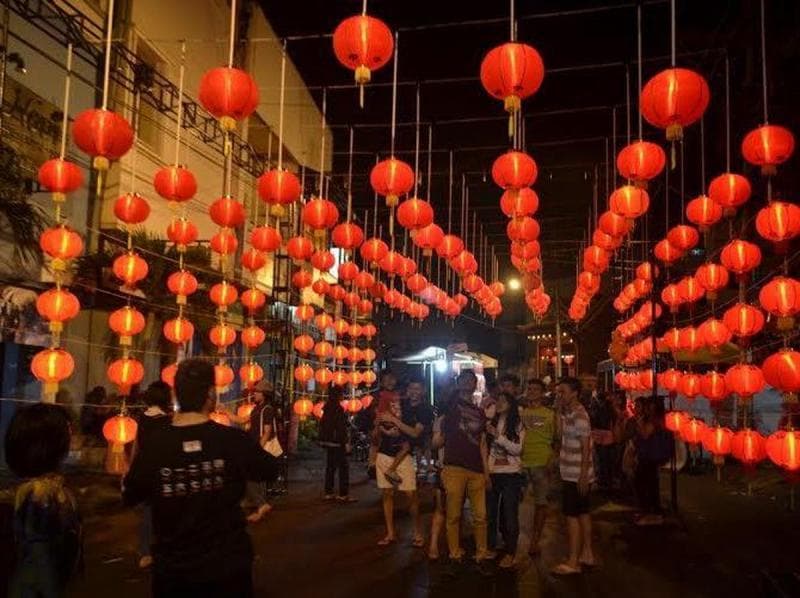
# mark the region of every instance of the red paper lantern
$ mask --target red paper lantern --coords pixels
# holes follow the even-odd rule
[[[702,440],[703,447],[717,458],[730,454],[734,434],[730,429],[718,426],[707,429]]]
[[[597,274],[587,271],[582,271],[578,276],[577,283],[579,287],[588,293],[593,294],[599,290],[601,282],[601,276]]]
[[[704,347],[703,339],[698,329],[692,326],[688,326],[680,329],[679,336],[679,348],[681,351],[694,352]]]
[[[507,42],[489,51],[484,58],[481,65],[480,76],[482,85],[491,96],[504,101],[505,110],[510,113],[518,111],[521,105],[521,100],[527,98],[538,90],[543,80],[544,74],[544,65],[541,57],[535,49],[527,44],[515,42]]]
[[[261,252],[254,248],[250,248],[243,253],[241,259],[242,267],[251,272],[252,273],[266,266],[267,262],[266,256]]]
[[[295,368],[294,373],[294,379],[302,384],[305,384],[311,380],[314,376],[314,370],[310,365],[303,363]]]
[[[392,55],[394,44],[392,32],[384,22],[376,18],[366,15],[356,15],[346,19],[339,24],[333,33],[333,47],[336,57],[342,65],[354,71],[356,84],[361,85],[370,82],[372,70],[380,68],[388,62]]]
[[[314,251],[314,243],[309,239],[302,236],[296,236],[289,239],[286,245],[286,249],[287,253],[295,263],[306,261],[311,257]]]
[[[743,429],[735,433],[731,443],[731,451],[734,457],[747,467],[752,467],[759,462],[766,458],[766,442],[763,436],[756,431],[749,429]]]
[[[399,253],[394,251],[389,251],[380,262],[380,268],[388,274],[392,276],[399,272],[404,265],[405,258]]]
[[[634,219],[639,217],[646,213],[649,207],[649,195],[644,189],[631,185],[625,185],[615,190],[611,195],[609,199],[609,207],[612,212],[628,219]]]
[[[360,272],[359,267],[352,261],[341,263],[338,269],[338,278],[342,281],[347,284],[351,283]]]
[[[330,369],[326,368],[321,368],[316,370],[314,377],[315,380],[320,386],[325,387],[331,384],[333,380],[333,373]]]
[[[507,190],[519,190],[531,186],[535,183],[538,173],[537,165],[531,156],[521,151],[511,150],[500,156],[494,162],[492,168],[492,177],[495,183],[500,187]]]
[[[740,239],[735,239],[728,243],[722,250],[720,258],[723,265],[730,271],[740,275],[747,273],[756,268],[761,263],[761,252],[757,245]]]
[[[603,273],[608,268],[610,258],[608,252],[596,246],[590,246],[583,252],[583,269],[598,275]]]
[[[653,264],[649,262],[644,262],[637,266],[635,273],[637,278],[645,281],[652,282],[654,277],[657,277],[659,273],[658,267]]]
[[[411,230],[416,230],[432,224],[434,217],[434,212],[431,204],[423,199],[414,197],[407,200],[399,204],[396,214],[397,220],[402,227]]]
[[[726,287],[729,282],[729,275],[727,269],[721,265],[713,263],[707,263],[702,265],[698,268],[694,277],[697,281],[706,291],[709,299],[715,299],[718,291]]]
[[[271,253],[277,250],[282,245],[282,239],[279,231],[275,228],[266,226],[252,228],[250,239],[250,244],[257,250],[267,253]]]
[[[500,201],[500,206],[502,211],[507,217],[512,218],[527,216],[532,216],[538,211],[539,205],[539,198],[535,191],[527,187],[519,189],[510,189],[505,191],[502,195]]]
[[[371,323],[362,326],[362,335],[369,339],[373,338],[377,333],[377,328]]]
[[[752,189],[748,179],[741,175],[733,173],[726,172],[714,178],[709,185],[708,191],[708,195],[712,200],[723,208],[727,213],[731,214],[739,207],[748,201],[750,197]]]
[[[733,334],[723,321],[713,318],[708,318],[699,328],[699,332],[704,344],[714,351],[717,350],[731,340]]]
[[[423,255],[430,256],[433,250],[437,248],[442,242],[444,238],[444,232],[437,224],[430,224],[429,225],[417,230],[413,238],[413,242],[423,251]]]
[[[366,271],[362,271],[355,277],[354,282],[356,287],[363,290],[367,290],[371,288],[375,283],[375,279],[373,275]]]
[[[111,160],[115,160],[121,157],[131,148],[134,138],[132,128],[125,118],[110,110],[93,108],[81,112],[75,119],[72,126],[72,136],[77,146],[83,151],[93,157],[93,168],[101,171],[108,170]]]
[[[800,432],[792,430],[779,430],[768,437],[766,441],[766,451],[767,455],[772,462],[788,472],[795,472],[800,470]]]
[[[107,419],[103,426],[102,431],[104,437],[111,445],[125,445],[135,440],[137,435],[138,427],[136,420],[130,417],[120,414]]]
[[[335,263],[335,258],[331,252],[323,249],[321,249],[314,252],[310,258],[310,262],[313,267],[321,271],[326,272],[330,270]],[[322,279],[318,280],[324,283]]]
[[[196,241],[199,235],[197,227],[187,219],[182,217],[173,219],[167,227],[166,231],[168,239],[176,245],[176,249],[180,252],[185,251],[186,247]]]
[[[686,442],[693,445],[699,445],[701,442],[708,428],[702,420],[690,418],[683,422],[680,431],[681,438]]]
[[[351,222],[346,222],[337,225],[333,230],[331,237],[332,241],[335,246],[345,250],[353,250],[360,246],[364,240],[364,233],[360,226]]]
[[[295,318],[301,322],[305,322],[310,320],[315,317],[315,311],[312,305],[298,305],[295,311]]]
[[[598,220],[598,228],[607,234],[616,237],[622,237],[629,233],[633,226],[633,222],[623,216],[621,216],[611,211],[602,213]]]
[[[167,321],[162,328],[163,333],[165,338],[171,342],[180,345],[189,341],[194,336],[194,326],[190,321],[183,317],[179,317]]]
[[[679,433],[681,428],[689,418],[687,413],[680,411],[670,411],[665,414],[665,428],[674,433]]]
[[[264,371],[257,363],[248,363],[240,367],[239,373],[240,379],[246,388],[253,388],[256,384],[264,378]]]
[[[243,344],[251,350],[255,350],[263,344],[266,339],[266,332],[258,326],[252,325],[242,329],[240,335],[240,339]]]
[[[352,309],[356,309],[358,304],[360,300],[358,293],[350,291],[346,294],[343,301],[346,306]]]
[[[465,276],[469,274],[473,274],[477,272],[478,266],[477,260],[471,252],[467,251],[463,251],[447,262],[461,276]]]
[[[311,273],[307,271],[303,270],[297,270],[292,276],[292,286],[299,289],[303,289],[307,287],[311,286],[313,279]]]
[[[385,197],[387,206],[392,207],[398,204],[399,196],[407,194],[413,187],[416,175],[411,167],[406,163],[393,157],[377,163],[370,172],[370,184],[376,193]]]
[[[131,358],[121,358],[111,363],[107,370],[108,379],[117,386],[120,394],[127,396],[130,392],[131,387],[141,382],[144,376],[144,367],[138,360]]]
[[[246,216],[242,203],[229,196],[219,198],[212,203],[209,208],[209,214],[213,222],[222,227],[236,228],[243,224]]]
[[[38,352],[33,358],[31,362],[31,371],[34,375],[43,385],[43,392],[46,394],[52,394],[56,392],[59,383],[72,375],[74,368],[74,360],[69,352],[59,348],[49,348]]]
[[[244,120],[253,113],[259,102],[259,92],[256,83],[248,73],[240,69],[228,66],[212,68],[204,73],[200,81],[199,96],[200,102],[206,110],[219,120],[221,128],[226,131],[233,131],[236,127],[236,121]]]
[[[726,386],[730,392],[737,393],[741,399],[748,399],[763,389],[765,385],[764,377],[759,367],[748,364],[737,364],[728,369],[725,375]]]
[[[293,345],[296,351],[300,353],[305,354],[309,353],[314,347],[315,343],[313,339],[310,335],[304,334],[296,336],[294,340]]]
[[[795,326],[794,316],[800,313],[800,281],[790,277],[777,276],[761,288],[759,295],[759,302],[762,308],[777,318],[778,329],[782,331],[789,331]]]
[[[337,285],[332,285],[330,290],[329,295],[334,301],[342,301],[346,295],[346,291],[341,287]]]
[[[738,303],[726,311],[723,317],[723,321],[728,328],[735,336],[744,338],[752,336],[760,332],[763,328],[765,321],[764,315],[758,308],[744,303]]]
[[[762,365],[762,372],[767,383],[778,390],[785,393],[795,394],[800,391],[800,352],[788,348],[784,348],[769,356]]]
[[[436,247],[437,254],[443,259],[450,259],[454,258],[464,251],[465,247],[463,242],[457,235],[448,234],[443,236],[440,242]]]
[[[243,292],[241,296],[241,303],[251,314],[262,307],[263,307],[266,302],[266,296],[262,291],[252,288]]]
[[[299,418],[302,421],[306,420],[309,415],[314,411],[314,406],[311,400],[307,397],[302,397],[295,401],[292,406],[293,411]]]
[[[212,286],[209,292],[210,300],[216,305],[220,311],[225,311],[227,307],[233,304],[238,298],[238,292],[236,287],[226,281],[223,281]]]
[[[228,387],[234,380],[234,371],[226,364],[222,363],[214,364],[215,382],[216,391],[221,393],[227,391]],[[223,425],[229,425],[229,420],[226,414],[224,414],[226,423]],[[217,420],[219,423],[224,423]]]
[[[231,231],[227,229],[222,229],[210,239],[210,247],[212,251],[224,257],[235,253],[238,247],[238,240],[235,234]]]
[[[776,166],[789,159],[793,152],[795,144],[793,134],[787,129],[781,126],[765,124],[749,132],[742,141],[741,149],[745,160],[756,166],[760,166],[763,175],[774,175],[777,170]]]
[[[689,69],[673,67],[662,71],[650,79],[642,88],[640,100],[640,109],[644,118],[652,125],[666,130],[666,136],[668,140],[682,139],[682,128],[700,119],[707,107],[710,99],[710,91],[707,83],[701,75]]]
[[[682,300],[687,303],[693,303],[701,299],[705,295],[705,290],[694,277],[690,276],[683,278],[678,284],[678,291]]]
[[[303,207],[301,213],[301,220],[303,224],[314,230],[319,232],[327,230],[335,226],[339,218],[339,212],[335,205],[327,199],[321,198],[315,198],[307,202]]]
[[[698,231],[694,227],[687,225],[678,225],[668,230],[667,237],[668,242],[679,250],[683,252],[691,250],[698,244],[700,236]]]
[[[83,242],[81,236],[73,230],[63,225],[59,225],[43,231],[40,237],[40,246],[43,252],[49,256],[54,261],[50,264],[53,270],[63,270],[67,265],[63,262],[73,259],[81,254],[83,250]]]
[[[361,258],[370,263],[373,267],[377,267],[378,263],[384,258],[389,251],[389,247],[385,242],[378,238],[370,238],[363,243],[360,248]],[[418,231],[416,236],[419,236],[420,232]]]
[[[140,224],[146,220],[150,213],[150,206],[146,199],[137,193],[127,193],[117,198],[114,205],[114,212],[116,217],[123,222],[129,225]]]
[[[111,313],[108,320],[109,328],[120,337],[119,340],[120,345],[126,346],[131,344],[131,337],[135,336],[143,331],[145,327],[145,317],[136,309],[130,306],[126,306]]]
[[[646,186],[647,182],[660,174],[663,170],[666,163],[665,153],[659,145],[649,142],[638,140],[624,147],[617,156],[616,164],[621,176],[631,180],[638,186]]]
[[[153,185],[157,193],[163,198],[169,201],[176,202],[183,202],[193,198],[197,190],[197,182],[193,173],[185,166],[176,164],[164,166],[156,171],[154,176]]]
[[[674,353],[680,349],[681,330],[673,327],[667,330],[662,338],[665,345],[670,351]]]
[[[756,219],[756,230],[761,237],[774,243],[783,245],[800,234],[800,207],[791,203],[779,201],[772,201],[758,212]]]
[[[280,169],[273,169],[262,174],[258,179],[258,184],[257,189],[260,199],[271,206],[270,211],[273,215],[280,216],[284,215],[285,211],[284,206],[289,205],[296,201],[300,196],[301,192],[301,185],[299,180],[296,175],[289,171]]]
[[[380,282],[376,282],[370,289],[370,295],[378,302],[382,301],[385,295],[388,291],[386,285]]]
[[[211,328],[209,332],[209,338],[212,344],[216,346],[223,353],[224,349],[234,343],[236,339],[236,331],[231,325],[223,323],[224,324],[218,324]]]
[[[703,231],[707,230],[711,226],[718,222],[723,217],[723,210],[721,206],[706,195],[700,195],[689,202],[686,207],[686,215],[689,221],[696,225]]]
[[[478,292],[479,290],[483,288],[485,283],[481,277],[475,274],[473,274],[463,278],[461,282],[463,289],[469,293],[473,294]]]
[[[132,287],[147,276],[148,270],[148,264],[139,256],[131,251],[117,257],[113,263],[112,269],[116,277],[127,287]]]
[[[349,326],[348,330],[348,334],[352,339],[356,339],[363,335],[363,328],[360,324],[354,323]]]
[[[419,274],[414,274],[406,279],[405,283],[408,289],[412,292],[418,294],[424,290],[429,284],[427,279],[423,275]]]
[[[724,375],[716,371],[709,371],[701,378],[701,394],[706,397],[709,401],[719,401],[725,398],[728,393]]]
[[[658,381],[659,385],[669,392],[674,392],[678,390],[683,373],[676,369],[671,368],[658,375]]]
[[[177,303],[180,305],[186,305],[186,298],[197,290],[198,284],[196,277],[188,271],[181,270],[171,274],[167,281],[167,286],[170,292],[177,296]]]
[[[36,307],[39,314],[49,322],[49,328],[51,332],[61,332],[63,329],[63,323],[72,319],[77,316],[80,310],[80,303],[76,296],[66,289],[60,288],[52,288],[40,294],[36,301]]]
[[[506,228],[507,236],[513,241],[526,242],[538,239],[540,232],[540,227],[537,221],[531,217],[525,216],[526,217],[516,218],[509,221]]]
[[[40,185],[52,193],[53,200],[57,202],[64,201],[66,194],[73,192],[82,186],[83,182],[83,175],[81,169],[75,164],[61,158],[54,158],[44,162],[40,167],[37,174],[37,178]]]
[[[323,415],[324,409],[324,401],[319,401],[313,405],[313,414],[317,419],[321,419]]]
[[[333,328],[334,322],[333,318],[328,314],[323,312],[314,317],[315,325],[320,331],[324,332],[326,329]]]
[[[609,252],[614,251],[621,246],[623,239],[622,237],[614,237],[605,233],[602,230],[598,229],[594,231],[592,238],[592,243],[597,246]]]
[[[324,280],[320,278],[315,281],[312,285],[313,292],[319,295],[326,295],[330,290],[330,284]]]

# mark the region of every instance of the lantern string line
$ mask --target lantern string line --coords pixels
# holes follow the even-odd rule
[[[178,102],[176,120],[175,143],[175,156],[174,165],[178,166],[180,159],[181,138],[183,114],[183,99],[185,79],[186,42],[184,41],[181,46],[180,55],[179,79],[178,88]]]
[[[515,0],[510,0],[510,16],[509,20],[510,30],[510,41],[512,42],[516,41],[515,20]]]
[[[427,173],[426,192],[430,201],[433,199],[431,187],[432,173],[432,155],[433,129],[432,125],[428,125],[428,135],[427,158]]]
[[[420,94],[420,86],[418,85],[416,89],[416,103],[415,134],[414,171],[415,175],[414,182],[414,189],[413,193],[414,197],[418,197],[418,185],[420,177],[419,170],[420,138],[420,107],[421,103]]]
[[[73,46],[71,42],[67,46],[64,89],[64,98],[62,106],[62,125],[60,151],[59,155],[62,160],[65,158],[66,152],[67,137],[69,117],[70,89],[72,72]]]
[[[676,65],[676,13],[675,0],[670,0],[670,25],[671,65],[674,69]]]
[[[327,99],[327,89],[323,88],[322,98],[321,121],[321,138],[319,180],[319,196],[323,197],[324,166],[325,152],[325,145],[326,137],[325,133],[326,125]]]
[[[348,222],[352,221],[353,186],[353,161],[354,139],[354,129],[351,127],[349,131],[349,158],[348,167],[347,190],[347,204],[346,221]]]
[[[228,67],[233,67],[234,52],[237,8],[237,0],[231,0],[230,26],[229,33],[228,63]]]
[[[731,172],[731,124],[730,101],[730,63],[728,55],[726,53],[725,60],[725,132],[726,154],[726,172]]]
[[[284,124],[285,93],[286,85],[285,86],[287,53],[286,43],[285,40],[282,48],[281,61],[280,90],[279,103],[279,114],[278,137],[279,141],[278,146],[278,169],[281,170],[283,162],[283,154],[284,136],[283,138]]]
[[[643,84],[642,77],[642,62],[643,57],[642,42],[642,2],[637,2],[637,89],[637,107],[641,101],[642,86]],[[643,140],[643,118],[641,108],[637,109],[638,121],[638,132],[639,140]]]
[[[399,33],[395,31],[395,44],[393,62],[393,73],[391,107],[391,121],[390,156],[394,157],[396,133],[397,95],[398,68],[399,46]]]
[[[762,83],[763,103],[764,125],[768,124],[768,89],[767,70],[766,47],[765,20],[765,0],[760,0],[760,19],[761,51]]]
[[[448,194],[448,223],[447,230],[448,236],[451,232],[452,228],[452,220],[453,198],[453,152],[450,150],[449,157]]]
[[[701,117],[700,122],[700,172],[701,192],[705,194],[706,184],[705,154],[706,145],[705,147],[705,136],[704,117]]]
[[[109,0],[108,4],[107,25],[105,45],[104,68],[104,75],[102,95],[102,110],[106,110],[108,106],[109,85],[111,56],[111,46],[113,30],[113,19],[115,0]]]
[[[629,145],[631,141],[631,101],[630,78],[630,70],[626,65],[625,74],[625,90],[626,100],[625,104],[626,114],[626,143]]]

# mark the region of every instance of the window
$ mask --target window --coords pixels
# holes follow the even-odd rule
[[[153,47],[139,35],[136,42],[136,54],[139,61],[135,68],[134,76],[142,94],[140,103],[138,137],[148,148],[155,152],[160,152],[165,130],[165,126],[160,111],[155,104],[154,97],[149,95],[153,87],[153,75],[157,72],[163,72],[165,63]]]

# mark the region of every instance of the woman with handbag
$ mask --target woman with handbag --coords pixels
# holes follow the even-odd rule
[[[255,406],[250,415],[249,433],[265,451],[279,458],[283,453],[277,435],[275,411],[270,402],[274,395],[272,384],[268,381],[262,380],[254,387],[252,398]],[[266,485],[262,482],[248,482],[245,500],[255,510],[247,516],[247,522],[256,523],[260,521],[273,509],[266,499]]]
[[[349,428],[346,415],[340,403],[343,397],[342,388],[332,387],[329,392],[324,408],[319,428],[318,443],[326,450],[326,462],[324,498],[326,501],[337,500],[345,503],[357,500],[349,496],[349,472],[348,455],[350,451]],[[339,493],[334,496],[334,480],[337,470],[339,477]]]

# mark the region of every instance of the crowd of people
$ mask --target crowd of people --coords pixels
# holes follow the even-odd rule
[[[657,525],[662,522],[659,504],[658,469],[672,453],[672,437],[663,431],[663,404],[641,398],[632,411],[620,395],[583,394],[580,380],[566,377],[549,389],[541,379],[528,379],[523,387],[514,375],[502,376],[492,393],[480,396],[474,371],[462,370],[449,387],[441,390],[435,406],[427,399],[424,380],[413,378],[401,385],[392,371],[384,370],[375,403],[352,421],[342,408],[342,389],[330,388],[318,429],[318,442],[326,454],[323,500],[347,504],[356,500],[350,493],[350,458],[355,434],[369,442],[368,471],[380,492],[385,531],[376,542],[382,548],[398,542],[394,505],[399,494],[407,502],[411,523],[411,542],[435,561],[441,558],[443,528],[447,555],[452,564],[464,563],[472,543],[478,568],[484,574],[519,568],[528,556],[538,557],[546,521],[558,499],[566,525],[567,555],[551,569],[555,575],[574,575],[598,563],[592,546],[591,493],[594,486],[606,492],[630,482],[641,504],[637,525]],[[217,408],[213,367],[207,360],[187,359],[177,369],[173,390],[157,382],[142,394],[146,409],[138,415],[139,429],[130,467],[121,485],[123,501],[140,512],[140,566],[151,568],[154,596],[252,596],[252,548],[246,524],[261,521],[271,509],[264,484],[280,475],[281,452],[271,384],[263,381],[251,391],[252,410],[248,417],[230,416],[239,428],[219,425],[208,417]],[[81,561],[81,526],[75,501],[59,470],[69,450],[72,424],[65,410],[57,405],[37,404],[17,411],[4,442],[8,465],[23,481],[17,489],[14,514],[15,562],[10,596],[58,596]],[[533,511],[529,546],[520,548],[520,506],[526,491],[532,495]],[[428,483],[434,505],[429,527],[422,524],[418,488]],[[473,542],[462,537],[468,520]],[[96,425],[85,415],[83,423],[88,427]]]

